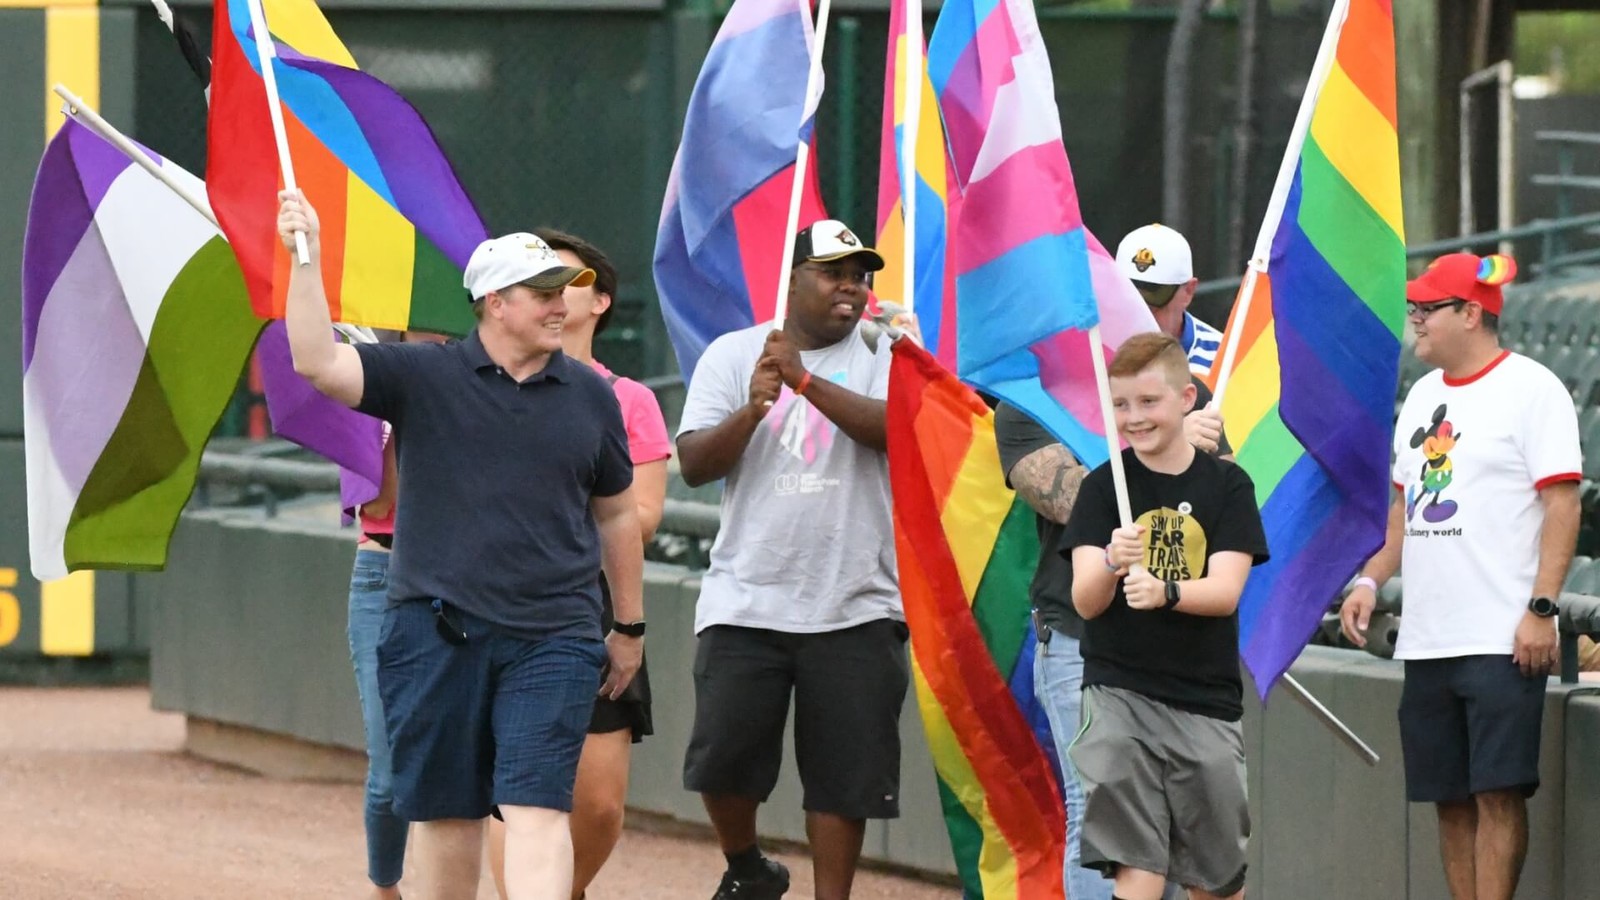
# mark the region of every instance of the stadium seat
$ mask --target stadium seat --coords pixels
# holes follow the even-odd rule
[[[1519,351],[1529,355],[1553,352],[1566,343],[1555,339],[1556,325],[1561,309],[1560,298],[1552,297],[1542,291],[1526,290],[1514,299],[1508,298],[1507,309],[1520,307],[1523,329],[1518,344],[1526,349]]]
[[[1399,373],[1398,402],[1403,402],[1404,398],[1416,381],[1430,370],[1431,366],[1416,357],[1413,344],[1402,348]]]
[[[1600,594],[1600,565],[1588,556],[1577,556],[1573,559],[1562,591],[1583,594]]]

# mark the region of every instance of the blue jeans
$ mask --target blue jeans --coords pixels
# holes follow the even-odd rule
[[[1080,729],[1083,665],[1078,640],[1056,631],[1049,643],[1038,645],[1034,666],[1034,687],[1048,718],[1063,772],[1067,828],[1063,879],[1067,894],[1073,900],[1111,900],[1113,883],[1097,871],[1080,866],[1080,845],[1085,802],[1083,790],[1070,761],[1068,750]]]
[[[386,607],[387,572],[390,553],[363,549],[357,551],[351,579],[347,631],[362,713],[368,759],[364,818],[368,857],[368,875],[373,884],[382,887],[393,886],[401,878],[409,824],[392,810],[392,780],[391,753],[377,677],[377,647]]]

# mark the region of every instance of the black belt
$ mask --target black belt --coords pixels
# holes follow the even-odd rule
[[[392,549],[393,535],[384,533],[364,533],[363,537],[367,540],[371,541],[386,549]]]

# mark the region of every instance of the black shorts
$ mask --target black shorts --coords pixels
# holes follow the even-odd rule
[[[1479,793],[1517,788],[1530,797],[1538,787],[1542,717],[1547,680],[1545,676],[1525,677],[1509,655],[1479,655],[1439,659],[1407,661],[1399,717],[1408,799],[1412,802],[1462,802]]]
[[[653,734],[650,685],[647,668],[647,659],[642,659],[640,667],[630,685],[617,700],[601,697],[596,698],[587,733],[592,734],[608,734],[626,729],[631,731],[632,743],[640,743],[645,736]],[[609,634],[614,622],[613,607],[608,582],[602,572],[599,581],[602,597],[602,633]]]
[[[615,700],[597,696],[587,731],[591,734],[603,734],[626,730],[631,731],[632,743],[640,743],[645,736],[653,734],[653,727],[647,661],[643,660],[634,678],[619,698]]]
[[[909,682],[905,624],[885,619],[834,632],[799,634],[730,626],[713,626],[700,633],[694,667],[696,715],[684,766],[684,788],[696,792],[766,799],[777,783],[791,692],[795,700],[795,753],[804,795],[803,809],[852,819],[895,818],[899,816],[900,714]]]

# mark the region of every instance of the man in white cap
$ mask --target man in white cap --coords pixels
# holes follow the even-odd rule
[[[285,318],[296,370],[331,398],[393,424],[400,485],[387,608],[378,654],[379,686],[392,753],[394,810],[419,825],[416,844],[423,897],[466,900],[478,896],[483,820],[496,805],[507,823],[506,882],[511,898],[569,898],[574,870],[568,816],[579,755],[597,691],[615,699],[638,670],[643,652],[642,555],[626,431],[614,393],[604,377],[561,353],[565,286],[593,282],[592,269],[567,266],[547,244],[531,234],[513,234],[480,243],[468,263],[464,280],[480,324],[466,339],[450,343],[338,344],[327,339],[332,325],[323,288],[317,216],[300,192],[283,192],[278,222],[280,237],[292,252],[296,232],[306,235],[312,264],[291,267]],[[619,626],[602,640],[598,573],[604,568]]]
[[[1160,224],[1149,224],[1136,229],[1123,238],[1118,247],[1116,259],[1119,270],[1131,280],[1142,296],[1162,331],[1177,339],[1187,355],[1192,372],[1203,377],[1208,373],[1221,345],[1222,332],[1187,312],[1199,281],[1194,277],[1190,244],[1178,231]]]
[[[788,891],[789,872],[763,856],[756,842],[757,811],[777,782],[790,701],[795,705],[795,747],[818,900],[842,900],[849,896],[868,819],[898,817],[899,718],[909,678],[904,619],[897,584],[887,471],[885,423],[890,341],[869,342],[861,333],[871,274],[884,260],[840,222],[825,219],[798,233],[787,316],[779,329],[769,322],[721,336],[702,355],[690,384],[677,440],[682,476],[691,486],[725,478],[719,532],[697,603],[696,714],[683,771],[686,790],[700,792],[728,865],[714,898],[721,900],[770,900]]]

